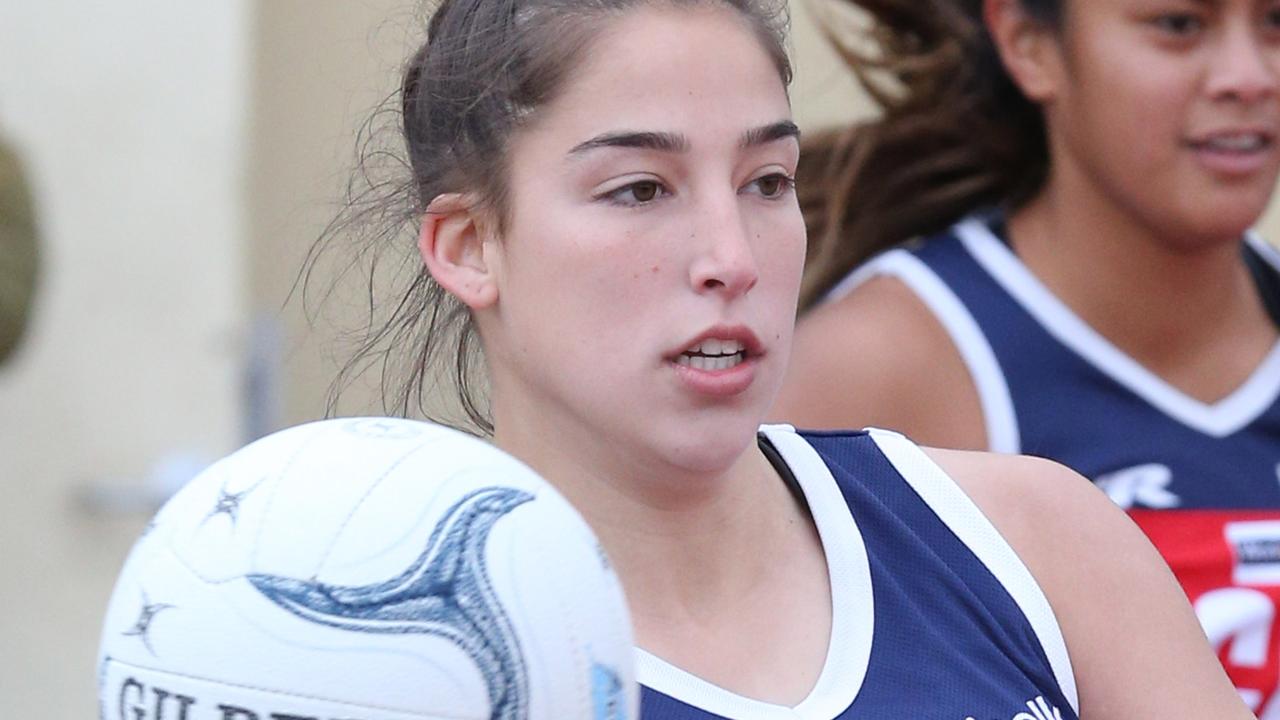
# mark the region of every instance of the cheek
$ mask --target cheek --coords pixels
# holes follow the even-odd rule
[[[755,241],[762,279],[768,277],[770,283],[784,292],[791,288],[798,295],[806,251],[806,231],[802,216],[797,206],[793,211],[782,213],[759,226],[755,232]]]
[[[1132,143],[1166,142],[1171,136],[1177,136],[1188,119],[1199,85],[1193,59],[1172,56],[1164,52],[1133,47],[1131,38],[1116,38],[1108,36],[1097,43],[1080,49],[1073,61],[1068,80],[1077,122],[1089,124],[1103,143],[1119,148]]]
[[[652,240],[620,229],[576,222],[542,228],[516,260],[525,264],[515,271],[519,276],[518,301],[527,305],[520,313],[540,327],[555,327],[551,341],[557,344],[582,342],[595,343],[594,354],[606,355],[627,346],[619,339],[627,337],[627,330],[646,309],[658,307],[670,292],[671,276],[677,261],[664,249],[657,248]]]
[[[522,286],[522,291],[535,293],[546,297],[567,296],[569,288],[589,287],[597,277],[607,276],[612,259],[597,228],[582,223],[580,210],[569,203],[558,203],[553,199],[533,206],[522,207],[510,224],[518,230],[511,233],[505,242],[505,251],[512,278]]]
[[[1082,165],[1125,186],[1141,186],[1152,181],[1154,175],[1170,170],[1178,159],[1189,106],[1186,97],[1179,94],[1178,84],[1171,79],[1152,77],[1135,77],[1135,70],[1127,67],[1124,71],[1090,78],[1091,82],[1076,85],[1054,129],[1066,144],[1064,149]]]
[[[1126,134],[1117,140],[1139,140],[1177,132],[1186,121],[1194,95],[1194,84],[1180,77],[1179,73],[1155,69],[1144,75],[1137,72],[1138,68],[1127,68],[1122,72],[1118,72],[1111,81],[1094,91],[1093,110],[1112,122],[1117,131]]]

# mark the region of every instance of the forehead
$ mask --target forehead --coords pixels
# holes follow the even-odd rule
[[[607,22],[587,47],[552,102],[540,110],[532,129],[537,134],[565,135],[565,142],[619,129],[672,131],[684,134],[697,146],[700,137],[710,140],[729,134],[735,143],[744,130],[790,118],[789,102],[780,73],[749,22],[738,11],[715,2],[680,7],[658,4],[632,9]]]

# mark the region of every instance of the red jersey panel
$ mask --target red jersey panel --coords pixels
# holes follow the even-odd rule
[[[1280,511],[1261,511],[1133,510],[1129,513],[1165,558],[1187,594],[1213,647],[1242,696],[1262,720],[1280,718],[1280,703],[1275,698],[1280,679],[1280,634],[1276,627],[1277,606],[1280,602]]]

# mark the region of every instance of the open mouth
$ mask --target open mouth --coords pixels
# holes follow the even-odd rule
[[[676,356],[675,360],[677,364],[690,367],[698,370],[713,371],[729,369],[738,365],[746,360],[746,351],[743,343],[737,340],[710,338],[704,340]]]
[[[1272,145],[1273,139],[1269,134],[1257,132],[1239,132],[1237,133],[1221,133],[1190,141],[1189,144],[1196,149],[1222,153],[1239,154],[1246,154],[1262,151]]]

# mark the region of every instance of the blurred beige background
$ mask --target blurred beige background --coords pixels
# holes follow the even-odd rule
[[[412,0],[126,0],[109,4],[67,0],[0,0],[0,134],[21,153],[30,175],[43,231],[43,269],[31,331],[14,359],[0,369],[0,705],[6,717],[65,719],[95,717],[94,662],[102,613],[120,564],[154,505],[199,468],[265,430],[322,416],[324,393],[343,352],[326,323],[309,329],[296,299],[284,305],[307,248],[335,212],[354,151],[354,128],[395,85],[394,74],[416,36],[421,14]],[[823,47],[804,8],[794,9],[797,77],[793,92],[799,123],[808,128],[842,121],[860,108],[852,83]],[[375,406],[357,389],[342,410],[355,413]]]

